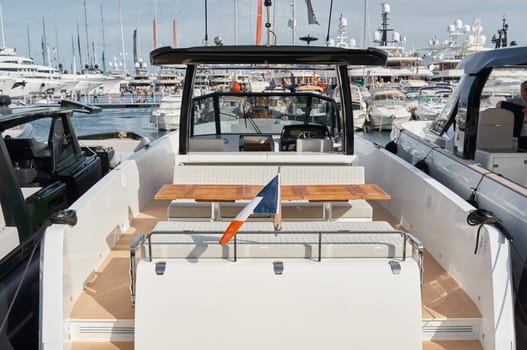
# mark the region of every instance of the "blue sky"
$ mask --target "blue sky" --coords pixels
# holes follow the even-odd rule
[[[87,45],[92,57],[93,53],[92,42],[99,64],[103,47],[107,61],[121,60],[121,29],[119,17],[119,0],[86,0],[86,12],[89,45],[86,44],[86,29],[83,0],[51,0],[41,1],[31,0],[1,1],[5,42],[7,47],[15,47],[20,55],[33,57],[37,63],[42,63],[41,43],[43,34],[43,21],[46,28],[46,36],[53,56],[52,63],[60,62],[70,71],[74,47],[77,62],[78,58],[77,40],[80,39],[83,62],[87,59]],[[386,2],[391,6],[389,26],[406,38],[406,48],[418,50],[426,48],[430,39],[434,37],[442,41],[448,38],[447,27],[458,18],[465,24],[472,24],[476,18],[480,18],[483,26],[483,33],[487,38],[486,46],[492,47],[491,38],[501,26],[504,15],[509,25],[509,40],[515,40],[521,45],[527,45],[527,32],[524,24],[527,11],[527,0],[503,0],[489,3],[478,0],[447,0],[437,1],[415,0],[395,0]],[[121,9],[127,66],[128,70],[132,71],[132,35],[134,29],[138,29],[143,60],[148,61],[148,53],[153,47],[152,20],[157,6],[158,46],[172,45],[172,21],[176,12],[178,45],[182,47],[201,45],[205,36],[204,5],[206,0],[121,0]],[[214,37],[221,36],[225,44],[234,44],[236,35],[238,44],[253,44],[255,40],[256,14],[257,0],[208,0],[208,43],[213,46]],[[320,39],[315,43],[322,45],[326,37],[330,0],[312,0],[314,11],[320,25],[307,25],[306,0],[295,0],[296,38],[309,34]],[[348,19],[347,36],[356,39],[358,45],[362,44],[365,0],[334,0],[330,36],[335,37],[339,17],[341,13]],[[278,44],[291,44],[291,32],[287,22],[292,15],[291,0],[274,0],[271,13],[275,15],[274,29]],[[368,0],[367,33],[370,38],[381,23],[382,2]],[[104,23],[105,46],[102,45],[102,23]],[[237,22],[233,15],[237,8]],[[103,10],[103,22],[101,18],[101,5]],[[264,22],[267,15],[264,8]],[[77,24],[80,30],[77,36]]]

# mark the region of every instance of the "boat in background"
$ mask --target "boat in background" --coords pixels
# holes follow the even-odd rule
[[[407,121],[411,119],[411,113],[408,106],[405,94],[398,87],[384,87],[371,90],[371,97],[368,104],[368,115],[364,126],[367,131],[375,129],[376,130],[392,130],[392,125],[403,121]]]
[[[11,101],[10,96],[0,96],[0,193],[0,283],[2,287],[0,291],[0,345],[2,349],[38,349],[39,270],[40,250],[40,238],[46,227],[53,223],[74,224],[75,217],[63,211],[74,202],[103,176],[103,159],[110,159],[110,148],[102,149],[99,153],[83,151],[76,135],[71,118],[74,111],[73,106],[37,107],[9,108]],[[30,124],[37,123],[41,129],[48,128],[45,140],[37,139]],[[90,107],[82,111],[86,113],[97,110]]]
[[[43,238],[40,325],[42,350],[105,347],[136,350],[186,348],[248,349],[301,348],[306,350],[363,348],[404,350],[469,348],[490,350],[515,347],[509,242],[495,225],[484,225],[479,229],[466,223],[473,207],[440,183],[392,153],[355,135],[348,67],[355,64],[384,65],[387,53],[379,50],[304,46],[216,46],[191,48],[158,48],[151,53],[152,64],[187,64],[179,130],[164,135],[123,162],[70,207],[77,219],[76,225],[49,225]],[[200,69],[223,70],[232,62],[259,70],[285,66],[289,68],[330,66],[340,82],[340,109],[334,99],[319,93],[294,91],[244,92],[217,91],[193,97],[195,77]],[[218,242],[233,220],[242,227],[230,242]],[[266,210],[255,210],[261,197]],[[478,252],[472,254],[479,231]]]
[[[444,107],[449,97],[452,93],[452,88],[445,85],[440,85],[436,86],[432,85],[430,86],[419,89],[416,99],[416,106],[411,111],[415,120],[434,120],[440,113]]]
[[[448,39],[441,41],[434,37],[429,43],[429,47],[423,58],[423,64],[428,67],[432,74],[429,80],[440,81],[450,81],[457,82],[463,75],[463,70],[458,68],[458,65],[465,56],[474,53],[492,49],[486,46],[486,36],[482,34],[483,30],[480,18],[476,18],[472,24],[465,24],[459,19],[447,26],[448,35]]]
[[[150,123],[159,130],[168,131],[174,130],[178,128],[180,123],[180,116],[181,102],[182,98],[181,94],[172,94],[164,96],[160,100],[159,107],[153,110],[151,114]]]

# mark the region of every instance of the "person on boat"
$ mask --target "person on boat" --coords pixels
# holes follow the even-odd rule
[[[511,110],[514,114],[515,119],[514,126],[514,136],[518,138],[518,147],[522,149],[527,149],[527,79],[521,83],[520,88],[520,95],[506,101],[502,101],[498,103],[497,107],[506,109]]]
[[[237,93],[242,92],[241,89],[239,82],[236,80],[235,79],[232,85],[230,90],[231,92],[235,92]]]

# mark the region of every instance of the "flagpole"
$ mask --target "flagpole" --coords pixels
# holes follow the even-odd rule
[[[277,200],[277,211],[274,218],[274,227],[275,231],[280,231],[281,229],[282,214],[281,193],[280,169],[280,167],[279,166],[278,169],[278,175],[277,173],[278,179]]]

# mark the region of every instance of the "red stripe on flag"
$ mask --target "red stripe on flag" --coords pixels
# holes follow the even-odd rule
[[[234,236],[240,228],[244,223],[244,221],[232,221],[221,238],[219,242],[221,245],[228,244],[229,242]]]

